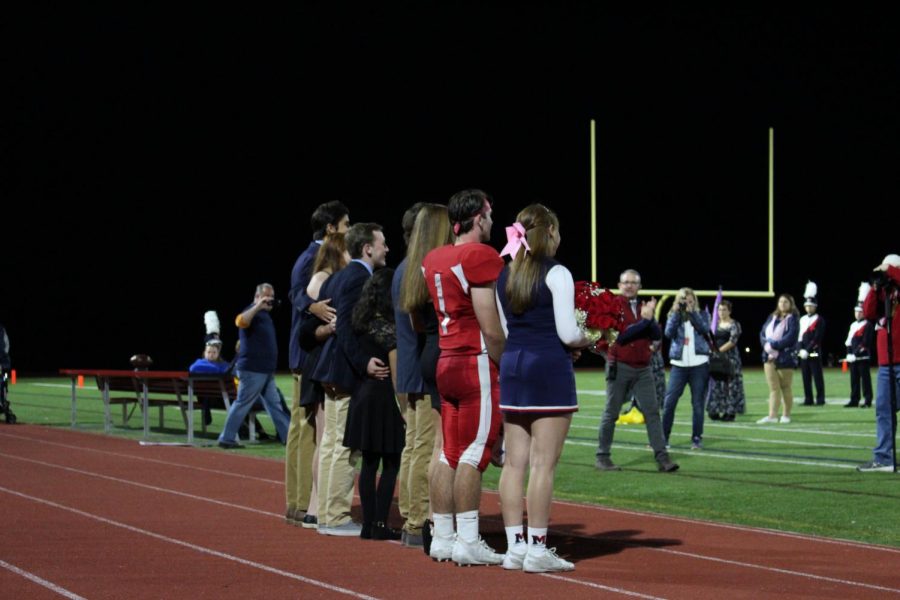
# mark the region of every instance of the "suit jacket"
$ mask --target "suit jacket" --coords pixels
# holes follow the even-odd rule
[[[326,345],[326,351],[331,353],[329,371],[323,375],[322,381],[333,385],[345,391],[352,392],[365,379],[368,362],[370,357],[362,351],[352,327],[352,317],[353,309],[360,297],[363,285],[371,276],[366,266],[358,262],[351,263],[330,277],[329,281],[333,280],[330,289],[332,293],[332,306],[336,308],[337,320],[336,336],[332,344]]]
[[[317,242],[313,241],[298,258],[293,267],[291,275],[291,288],[289,292],[289,299],[292,305],[292,312],[291,333],[289,343],[289,367],[293,370],[302,368],[305,360],[305,351],[300,347],[299,338],[301,325],[308,315],[306,312],[312,303],[312,299],[306,293],[312,274],[312,268],[317,253],[320,246]]]

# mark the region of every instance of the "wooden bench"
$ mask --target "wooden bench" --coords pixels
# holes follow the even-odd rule
[[[163,371],[85,370],[63,369],[59,373],[70,377],[72,381],[72,427],[76,425],[76,382],[79,377],[94,377],[104,401],[104,428],[107,433],[111,430],[110,405],[119,404],[123,406],[123,424],[127,423],[129,417],[128,406],[133,403],[132,411],[138,405],[142,407],[144,438],[149,437],[149,426],[148,415],[150,407],[158,407],[160,411],[159,419],[160,427],[164,426],[164,409],[168,406],[176,406],[181,410],[187,431],[188,443],[193,443],[193,412],[203,406],[197,399],[207,400],[209,408],[228,409],[237,396],[237,388],[232,374],[193,374],[186,371]],[[125,396],[112,396],[114,392],[127,392]],[[251,427],[251,439],[255,439],[255,427]],[[202,430],[206,434],[206,423],[202,424]]]
[[[142,379],[132,376],[96,377],[98,389],[104,393],[104,385],[108,385],[108,393],[117,392],[127,392],[126,396],[108,396],[109,405],[121,404],[122,408],[122,424],[126,425],[135,408],[142,405],[142,398],[145,383],[148,396],[147,401],[148,408],[158,407],[159,428],[164,428],[166,407],[177,407],[181,412],[185,427],[189,427],[188,410],[188,398],[192,385],[194,401],[191,410],[201,410],[205,404],[211,409],[228,410],[232,401],[237,398],[237,387],[232,374],[189,374],[186,378]],[[206,435],[208,425],[201,417],[201,430]]]

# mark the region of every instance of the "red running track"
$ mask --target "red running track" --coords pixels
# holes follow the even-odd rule
[[[392,543],[328,537],[283,523],[283,463],[217,451],[181,447],[139,446],[135,441],[54,428],[20,426],[0,428],[0,516],[0,595],[4,598],[332,598],[345,597],[406,598],[506,597],[527,598],[724,598],[900,598],[900,549],[568,503],[555,503],[550,537],[561,555],[577,562],[574,573],[531,575],[491,567],[460,568],[448,563],[433,563],[420,552]],[[489,542],[501,551],[505,546],[496,493],[485,493],[482,504],[482,527]]]

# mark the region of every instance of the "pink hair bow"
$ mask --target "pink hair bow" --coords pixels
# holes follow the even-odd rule
[[[523,225],[516,221],[513,225],[506,227],[507,243],[500,254],[501,257],[507,255],[515,258],[521,246],[525,247],[527,251],[531,251],[525,236],[526,231]]]

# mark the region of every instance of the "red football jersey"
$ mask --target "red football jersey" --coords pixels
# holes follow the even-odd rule
[[[504,263],[495,249],[483,243],[467,243],[459,245],[449,245],[437,248],[428,253],[423,262],[423,270],[439,322],[440,346],[442,356],[463,355],[476,355],[487,351],[474,310],[470,294],[470,286],[482,286],[497,280]]]

